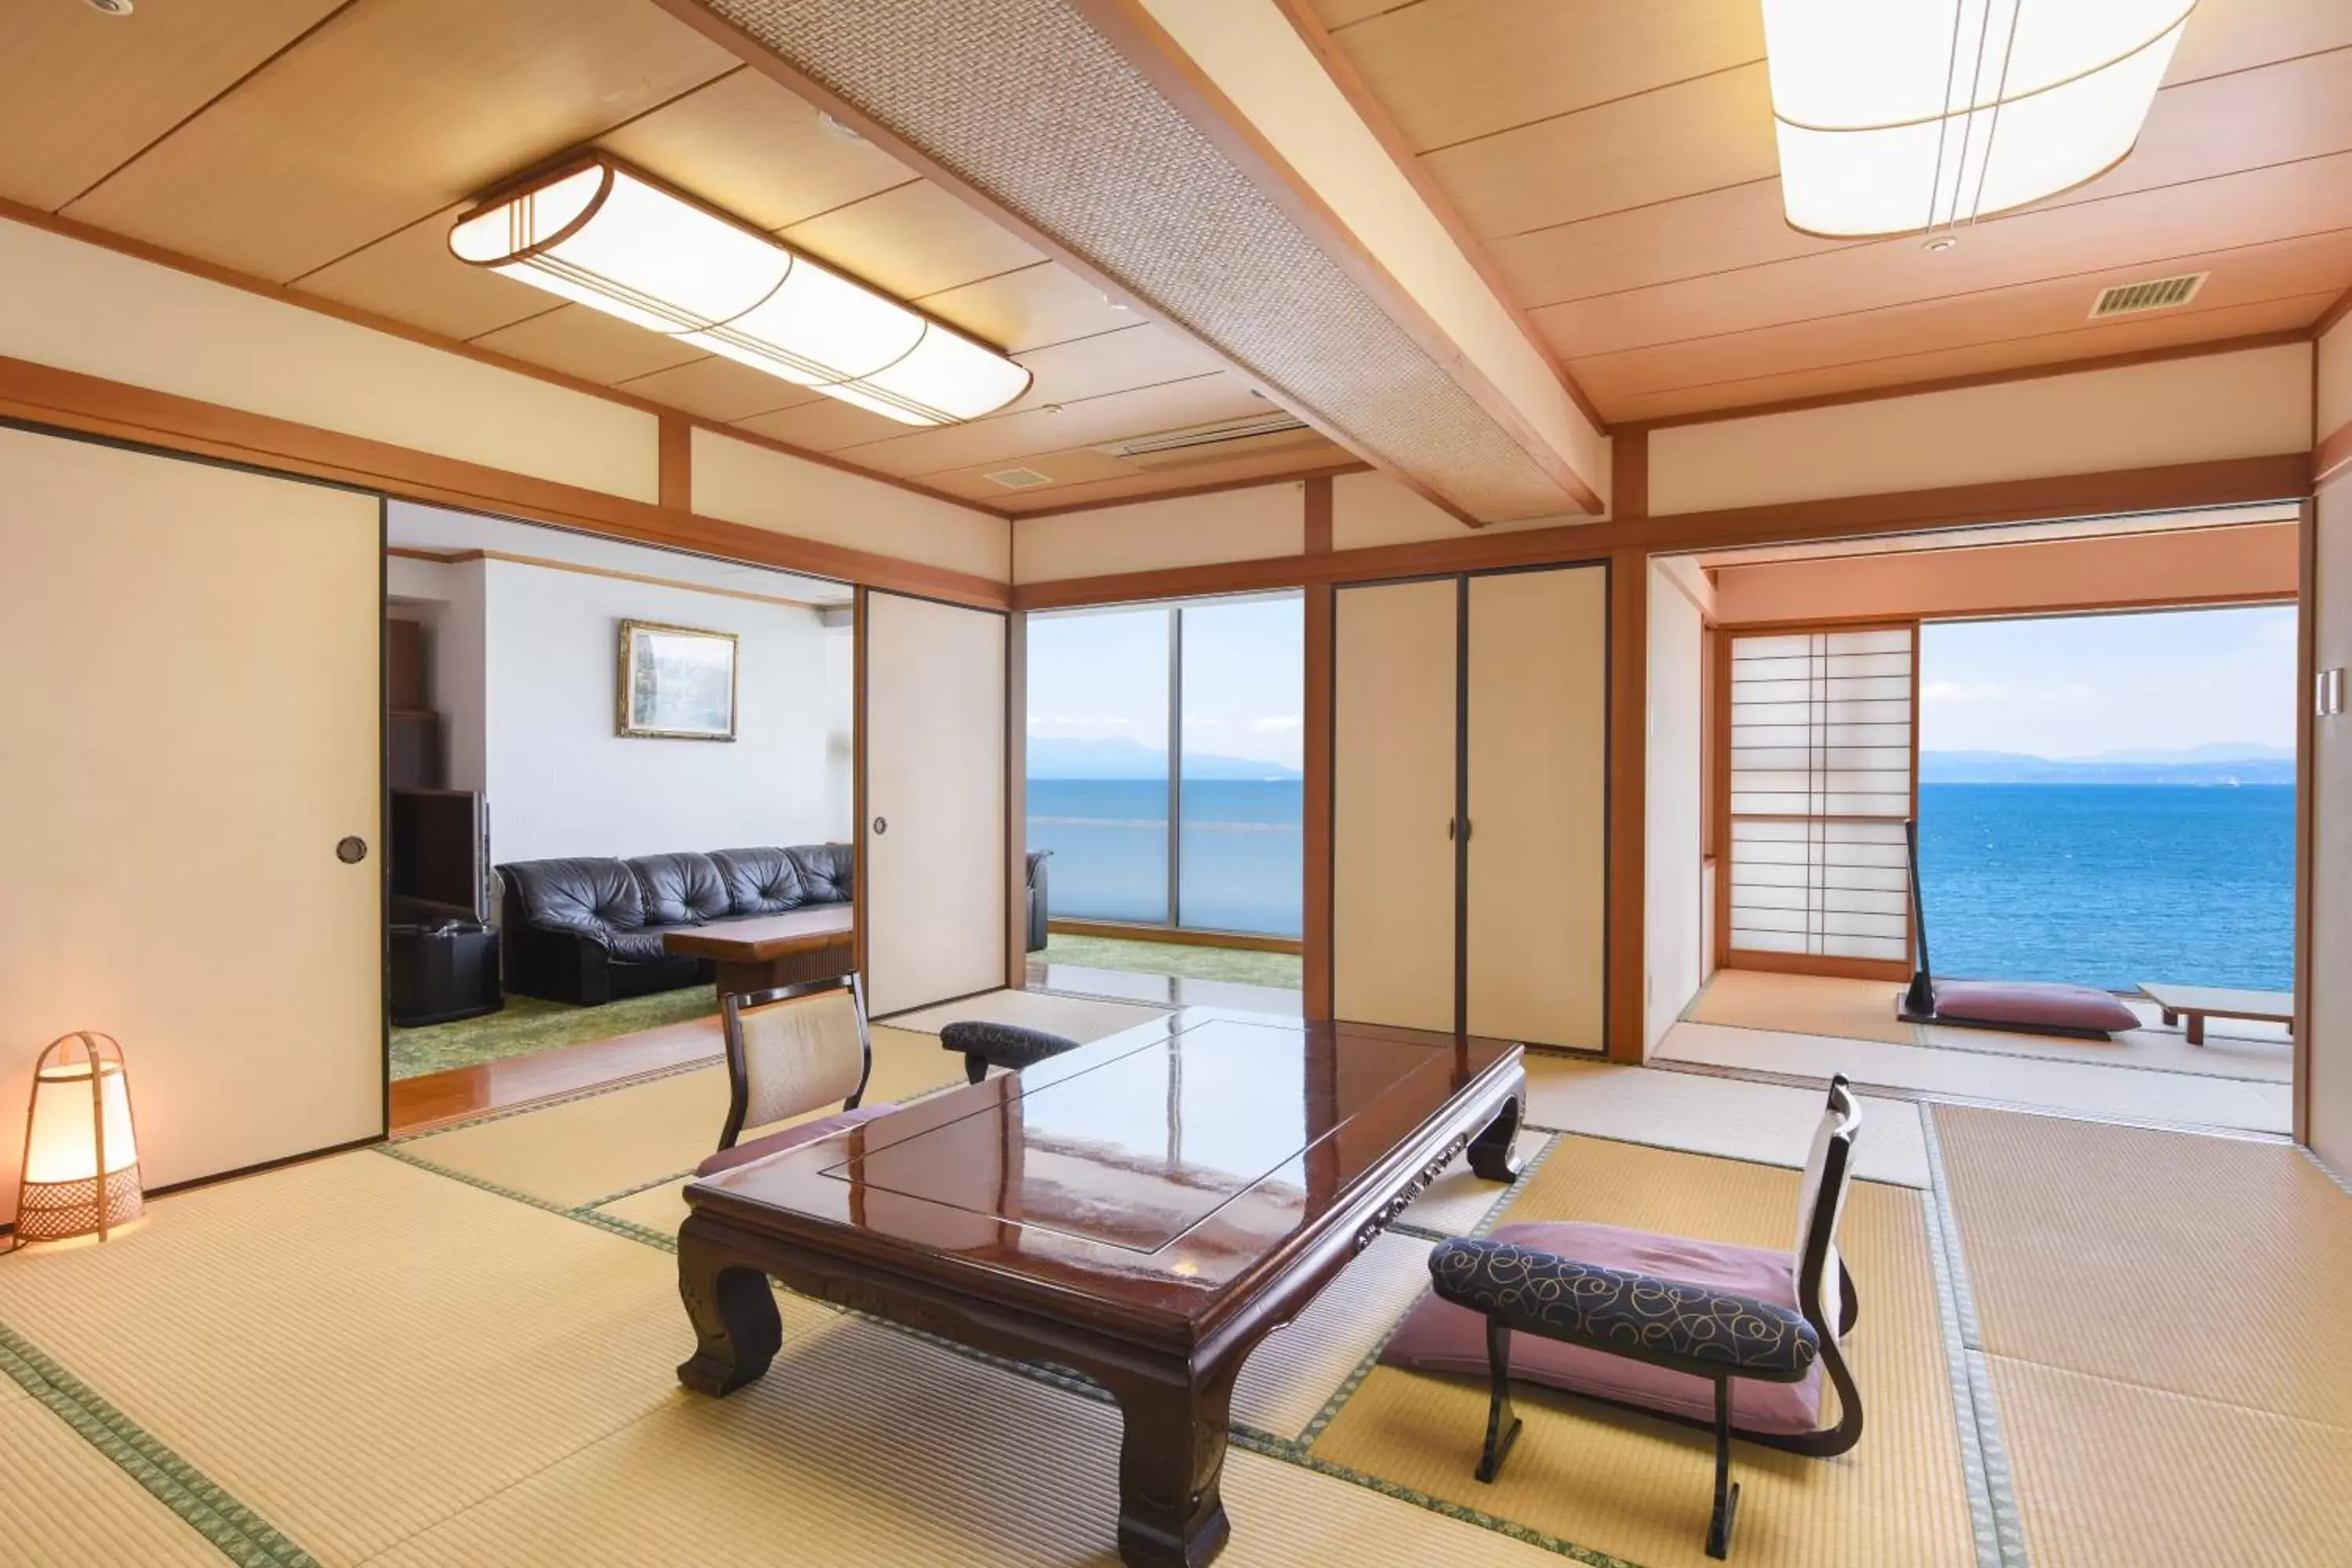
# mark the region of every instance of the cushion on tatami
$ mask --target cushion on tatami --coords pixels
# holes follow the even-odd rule
[[[44,1405],[22,1395],[16,1385],[0,1378],[0,1559],[14,1568],[94,1568],[137,1564],[141,1568],[220,1568],[221,1552]]]
[[[402,1149],[434,1164],[568,1208],[689,1171],[715,1150],[729,1102],[725,1066],[715,1065],[403,1142]],[[866,1099],[901,1102],[964,1079],[961,1059],[940,1049],[937,1037],[877,1026],[870,1031],[875,1059]],[[839,1109],[830,1104],[808,1114],[812,1118]]]
[[[1852,1188],[1842,1240],[1862,1301],[1862,1321],[1848,1347],[1868,1405],[1865,1436],[1857,1450],[1833,1460],[1811,1460],[1743,1446],[1735,1456],[1743,1491],[1734,1559],[1750,1568],[1780,1564],[1972,1568],[1975,1558],[1948,1370],[1919,1194],[1899,1186],[1864,1182]],[[1486,1414],[1485,1380],[1415,1373],[1380,1366],[1367,1377],[1315,1444],[1314,1456],[1653,1568],[1702,1567],[1714,1455],[1709,1436],[1643,1416],[1610,1413],[1532,1387],[1514,1395],[1526,1427],[1497,1483],[1473,1479]],[[1759,1247],[1788,1247],[1793,1238],[1799,1173],[1771,1167],[1573,1136],[1563,1139],[1505,1213],[1506,1220],[1581,1219]]]
[[[888,1021],[893,1027],[935,1036],[946,1023],[972,1020],[1010,1024],[1062,1035],[1084,1044],[1168,1016],[1168,1008],[1029,990],[1001,990],[893,1016]],[[931,1047],[940,1049],[935,1037]]]
[[[790,1342],[764,1380],[722,1401],[685,1397],[385,1553],[380,1568],[475,1568],[487,1563],[560,1563],[570,1568],[641,1568],[645,1563],[808,1563],[851,1568],[995,1568],[1001,1564],[1104,1564],[1114,1561],[1118,1416],[1115,1407],[851,1319],[828,1333]],[[1221,1565],[1404,1563],[1446,1568],[1557,1563],[1542,1550],[1278,1460],[1235,1449],[1227,1458],[1223,1489],[1234,1532]]]
[[[100,1247],[17,1253],[0,1267],[0,1318],[234,1497],[328,1564],[355,1563],[684,1395],[673,1372],[693,1343],[677,1293],[675,1262],[664,1252],[366,1151],[152,1200],[145,1223]],[[839,1315],[785,1297],[787,1335],[829,1332]]]
[[[1802,1169],[1824,1107],[1823,1092],[1694,1073],[1573,1060],[1551,1054],[1528,1053],[1528,1121],[1540,1127]],[[1856,1174],[1861,1178],[1925,1188],[1929,1179],[1918,1108],[1914,1102],[1865,1097],[1860,1100],[1864,1126],[1856,1144]]]

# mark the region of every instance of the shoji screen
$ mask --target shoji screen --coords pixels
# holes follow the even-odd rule
[[[1334,1008],[1340,1020],[1449,1031],[1455,1027],[1458,580],[1447,579],[1343,588],[1336,594],[1334,783]]]
[[[880,1016],[1002,986],[1006,973],[1006,715],[1007,620],[1004,615],[879,592],[861,594],[864,674],[861,736],[866,762],[864,811],[859,836],[865,885],[858,917],[864,928],[868,1011]]]
[[[383,1131],[381,501],[370,495],[17,430],[0,429],[0,619],[18,657],[0,748],[0,1221],[13,1218],[29,1069],[47,1040],[78,1027],[118,1036],[128,1059],[143,1176],[152,1188],[373,1137]],[[367,848],[355,863],[337,853],[346,837]]]
[[[1732,952],[1845,962],[1874,961],[1898,967],[1908,958],[1909,931],[1904,824],[1914,810],[1916,627],[1899,627],[1734,637],[1730,648],[1728,777],[1732,841],[1727,948]]]

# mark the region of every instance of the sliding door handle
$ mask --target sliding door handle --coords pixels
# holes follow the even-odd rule
[[[1446,824],[1446,836],[1450,843],[1456,838],[1456,818],[1449,817]]]
[[[875,835],[879,836],[887,834],[887,817],[877,816],[873,819],[872,829]]]

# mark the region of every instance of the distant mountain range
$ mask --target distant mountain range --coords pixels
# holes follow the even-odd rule
[[[1168,774],[1168,752],[1126,738],[1082,739],[1030,737],[1027,749],[1027,777],[1042,779],[1076,780],[1129,780],[1165,779]],[[1273,762],[1187,751],[1183,760],[1183,775],[1189,779],[1285,781],[1301,778],[1298,771]]]
[[[2142,748],[2110,752],[2088,757],[2051,759],[2029,754],[1983,751],[1922,751],[1919,755],[1919,781],[1923,784],[2109,784],[2231,786],[2294,784],[2295,756],[2291,749],[2247,743],[2211,743],[2179,750]]]

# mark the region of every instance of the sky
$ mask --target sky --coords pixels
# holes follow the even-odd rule
[[[1192,605],[1184,610],[1185,751],[1269,762],[1295,769],[1302,766],[1303,602],[1297,595]],[[1163,751],[1168,731],[1168,606],[1031,617],[1028,626],[1028,734],[1036,738],[1127,739]]]
[[[1930,625],[1921,628],[1921,750],[2011,752],[2057,759],[2144,748],[2176,750],[2221,743],[2292,748],[2297,698],[2295,612],[2290,605]]]

